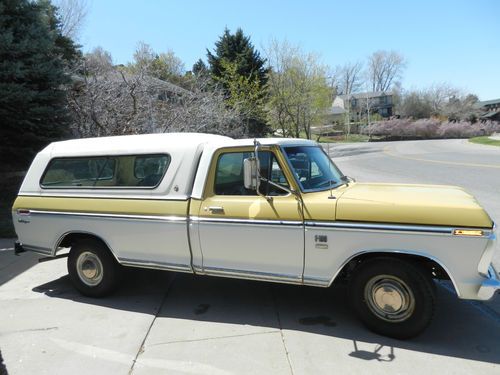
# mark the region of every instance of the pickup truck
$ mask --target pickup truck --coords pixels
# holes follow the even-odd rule
[[[459,187],[447,186],[371,183],[359,183],[344,175],[317,143],[309,140],[276,138],[235,140],[227,137],[207,134],[172,133],[71,140],[52,143],[36,156],[23,182],[11,212],[19,240],[16,244],[16,253],[30,250],[51,257],[67,256],[68,275],[76,288],[86,296],[101,297],[113,292],[119,284],[122,267],[139,267],[197,274],[325,287],[340,279],[349,283],[348,298],[353,309],[367,327],[380,334],[402,339],[416,336],[428,326],[435,308],[435,279],[451,280],[459,299],[489,300],[500,287],[496,272],[491,265],[495,244],[495,224],[474,197]]]

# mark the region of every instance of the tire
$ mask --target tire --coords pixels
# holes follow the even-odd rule
[[[394,258],[387,257],[373,259],[362,263],[354,270],[349,289],[349,297],[351,306],[359,318],[370,330],[382,335],[398,339],[406,339],[414,337],[421,333],[430,323],[433,317],[435,308],[435,292],[432,279],[421,270],[418,266],[406,261]]]
[[[81,293],[86,296],[93,297],[102,297],[113,293],[116,289],[119,283],[121,276],[121,267],[116,261],[107,247],[99,241],[91,239],[83,239],[74,244],[71,249],[68,257],[67,266],[70,279],[75,288]]]

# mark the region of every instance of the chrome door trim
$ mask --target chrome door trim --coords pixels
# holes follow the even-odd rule
[[[126,258],[118,258],[118,260],[122,265],[127,266],[154,269],[172,271],[192,273],[192,269],[190,265],[184,264],[150,261],[152,260],[146,260]]]
[[[44,255],[52,256],[52,249],[42,247],[31,245],[26,245],[23,243],[22,245],[25,250],[33,252]]]
[[[263,281],[270,281],[286,283],[297,284],[302,284],[302,278],[300,275],[296,275],[280,274],[263,272],[240,270],[222,268],[214,267],[203,267],[203,273],[207,275],[221,276],[228,277],[245,279]]]
[[[295,226],[303,226],[303,221],[283,220],[269,220],[253,219],[231,218],[223,218],[191,216],[189,220],[194,222],[213,223],[236,224],[242,224],[265,225],[272,225]]]
[[[424,225],[387,224],[379,223],[337,221],[335,222],[313,221],[305,221],[305,227],[322,228],[347,229],[350,230],[363,230],[386,231],[414,232],[419,233],[428,233],[452,235],[455,227],[432,226]]]

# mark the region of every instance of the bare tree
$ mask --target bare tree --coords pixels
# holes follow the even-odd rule
[[[367,75],[371,83],[372,92],[380,91],[384,92],[389,91],[396,82],[401,79],[404,70],[407,64],[405,58],[400,54],[394,51],[387,51],[381,50],[373,53],[368,60]]]
[[[434,84],[423,92],[425,99],[429,104],[432,110],[432,115],[438,115],[442,113],[445,106],[452,99],[460,96],[461,94],[460,90],[447,83],[437,83],[439,84]]]
[[[337,67],[335,74],[338,85],[338,92],[340,95],[344,95],[345,99],[344,98],[345,119],[346,137],[350,134],[351,121],[350,110],[351,95],[361,89],[362,85],[362,72],[363,66],[361,62],[356,62],[352,63],[346,63],[345,65]]]
[[[132,74],[124,68],[109,68],[106,51],[98,50],[86,56],[83,75],[77,80],[68,94],[68,102],[74,118],[73,131],[80,137],[181,131],[189,131],[221,134],[237,137],[246,135],[238,114],[225,106],[223,91],[216,89],[208,90],[209,83],[195,76],[190,84],[190,91],[148,75],[146,63]]]
[[[105,72],[112,71],[113,67],[112,55],[101,47],[96,47],[90,53],[85,54],[84,59],[84,67],[87,72],[97,73],[97,72],[101,74]]]
[[[298,47],[291,45],[287,41],[279,42],[273,39],[266,49],[266,56],[269,66],[269,75],[268,84],[270,95],[267,108],[268,119],[275,129],[279,129],[283,136],[290,136],[299,137],[302,130],[307,138],[311,138],[311,129],[312,125],[321,123],[328,107],[331,103],[330,85],[328,84],[327,67],[319,63],[317,55],[305,53]]]
[[[74,40],[77,40],[88,12],[88,4],[86,0],[53,0],[53,4],[57,7],[61,22],[61,27],[62,35],[70,38]]]

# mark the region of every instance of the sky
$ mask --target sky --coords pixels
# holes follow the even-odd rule
[[[378,0],[374,1],[266,0],[239,1],[215,0],[206,1],[190,0],[88,0],[88,13],[78,41],[86,53],[99,45],[110,52],[116,65],[132,61],[133,53],[139,41],[147,42],[157,53],[171,49],[185,64],[188,71],[199,58],[206,60],[206,48],[212,49],[226,26],[231,31],[241,28],[260,52],[272,39],[285,40],[301,47],[304,51],[318,54],[324,64],[334,67],[348,62],[365,61],[370,54],[378,50],[394,50],[402,54],[408,62],[402,82],[404,89],[421,89],[437,83],[447,82],[467,93],[475,93],[482,100],[500,98],[500,0],[437,0],[401,1]]]

